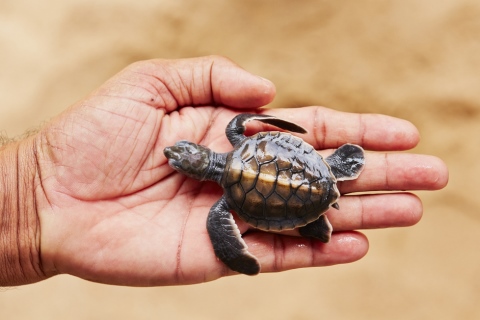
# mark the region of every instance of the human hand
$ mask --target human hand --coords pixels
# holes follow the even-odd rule
[[[187,284],[212,280],[232,273],[215,257],[205,225],[210,206],[222,196],[222,188],[211,182],[199,182],[172,171],[163,154],[163,149],[180,140],[189,140],[209,147],[218,153],[232,150],[224,132],[226,124],[238,113],[264,106],[274,98],[275,90],[271,83],[246,72],[224,58],[208,57],[174,61],[154,60],[133,64],[108,81],[99,89],[52,121],[34,138],[39,181],[35,199],[41,233],[38,242],[42,269],[46,276],[65,273],[101,283],[138,286]],[[320,107],[294,109],[258,110],[301,125],[310,132],[302,138],[319,150],[335,148],[347,142],[361,145],[367,152],[365,169],[357,180],[338,183],[341,193],[402,190],[434,190],[446,186],[448,174],[445,165],[435,157],[405,153],[397,154],[384,152],[410,149],[418,143],[419,136],[415,127],[407,121],[380,115],[343,113]],[[260,260],[263,273],[295,268],[331,265],[356,261],[365,255],[368,249],[367,237],[354,230],[414,225],[422,216],[421,200],[408,192],[369,195],[347,195],[340,198],[340,211],[326,212],[335,230],[330,243],[326,244],[292,235],[284,235],[255,231],[242,221],[237,222],[250,251]],[[265,127],[258,122],[249,125],[250,133]]]

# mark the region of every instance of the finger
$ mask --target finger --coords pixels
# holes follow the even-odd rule
[[[349,232],[333,233],[330,243],[324,244],[317,240],[298,237],[294,237],[262,232],[254,232],[243,236],[248,245],[250,252],[258,258],[261,264],[261,272],[275,272],[298,268],[325,266],[354,262],[362,258],[368,252],[368,240],[363,234],[356,232]]]
[[[444,162],[437,157],[426,155],[399,153],[366,153],[365,168],[357,179],[338,183],[341,193],[373,191],[412,190],[437,190],[445,187],[448,181],[448,170]]]
[[[130,66],[124,74],[132,82],[132,73],[138,76],[133,78],[136,83],[136,87],[145,87],[148,82],[149,91],[143,98],[144,102],[151,104],[158,108],[163,108],[170,112],[182,106],[219,105],[242,108],[255,108],[265,105],[272,101],[275,95],[275,86],[269,81],[246,71],[228,59],[218,56],[210,56],[198,58],[173,60],[154,60],[138,62]]]
[[[306,141],[311,144],[317,149],[336,148],[343,144],[348,143],[358,144],[367,149],[381,151],[407,150],[416,146],[419,141],[419,133],[415,126],[408,121],[384,115],[374,114],[363,114],[342,112],[322,107],[307,107],[295,109],[280,109],[268,110],[267,113],[298,124],[307,129],[308,133],[300,136]]]
[[[423,211],[422,203],[418,197],[412,194],[406,193],[390,193],[386,194],[365,195],[355,196],[344,196],[339,199],[340,210],[330,210],[327,214],[328,218],[332,225],[335,232],[340,231],[364,229],[370,229],[394,227],[402,227],[414,225],[421,219]]]

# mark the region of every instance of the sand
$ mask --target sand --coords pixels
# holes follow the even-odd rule
[[[175,0],[137,1],[49,0],[45,2],[2,0],[0,5],[0,131],[14,137],[48,120],[88,93],[131,62],[153,58],[179,58],[216,54],[228,56],[246,69],[269,79],[276,83],[278,95],[271,107],[295,107],[307,105],[320,105],[345,111],[382,113],[410,120],[420,129],[422,139],[415,152],[435,155],[443,159],[450,168],[450,183],[444,190],[433,192],[417,192],[424,202],[424,218],[412,228],[367,231],[372,249],[365,258],[353,264],[248,277],[236,276],[206,284],[180,287],[126,288],[95,284],[69,276],[59,276],[38,284],[3,290],[0,294],[0,319],[153,319],[275,319],[480,319],[480,307],[475,306],[480,295],[480,255],[478,247],[480,230],[480,200],[478,196],[480,117],[480,2],[471,0],[419,1],[212,1]]]

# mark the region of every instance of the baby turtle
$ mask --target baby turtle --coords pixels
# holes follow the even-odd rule
[[[300,236],[316,238],[325,243],[331,239],[332,227],[324,213],[331,207],[339,208],[337,201],[340,195],[336,185],[337,181],[356,179],[364,167],[364,150],[357,145],[345,144],[325,159],[317,153],[313,147],[299,138],[287,133],[274,131],[258,133],[250,137],[244,136],[245,124],[251,120],[257,120],[292,132],[307,133],[305,129],[293,123],[269,115],[253,114],[239,114],[226,126],[226,136],[235,149],[227,153],[217,153],[207,148],[188,141],[179,141],[173,146],[165,148],[164,153],[171,167],[187,176],[200,180],[209,180],[217,182],[224,190],[224,195],[211,207],[207,220],[207,228],[216,256],[232,270],[249,275],[254,275],[260,272],[259,261],[249,252],[230,211],[235,211],[241,219],[256,228],[266,231],[278,231],[299,228]]]

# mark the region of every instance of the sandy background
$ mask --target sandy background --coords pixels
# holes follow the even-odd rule
[[[0,8],[0,130],[13,137],[49,119],[102,83],[130,62],[156,57],[178,58],[220,53],[229,57],[247,69],[270,79],[277,85],[277,97],[271,107],[322,105],[346,111],[383,113],[411,120],[421,130],[422,140],[416,151],[440,156],[450,167],[450,184],[440,192],[421,192],[425,212],[422,221],[413,228],[368,231],[372,249],[364,259],[354,264],[250,277],[239,276],[195,286],[148,288],[126,288],[94,284],[68,276],[60,276],[38,284],[4,290],[0,294],[0,319],[184,319],[321,319],[480,319],[480,275],[479,234],[480,230],[479,163],[480,111],[480,2],[464,0],[348,1],[213,1],[175,0],[137,1],[51,0],[43,1],[1,0]]]

